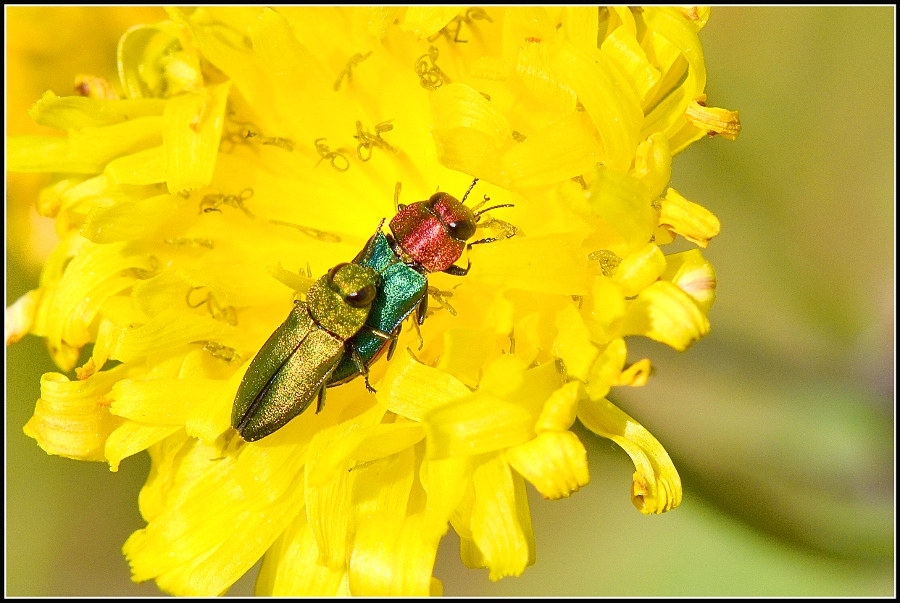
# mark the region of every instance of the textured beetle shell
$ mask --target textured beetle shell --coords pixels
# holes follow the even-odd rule
[[[394,252],[380,227],[353,261],[379,271],[381,277],[378,284],[376,297],[371,307],[366,323],[368,327],[391,335],[416,308],[426,293],[427,283],[425,276],[401,262]],[[389,342],[364,328],[347,341],[347,346],[355,348],[361,361],[368,367],[386,350]],[[329,378],[329,386],[336,385],[351,380],[361,373],[349,354],[345,354],[339,365]]]
[[[444,271],[461,257],[465,247],[465,242],[453,239],[439,218],[426,207],[425,202],[417,202],[404,208],[391,219],[389,226],[397,242],[404,252],[430,272]]]
[[[232,425],[246,441],[258,440],[281,428],[308,407],[341,359],[345,342],[319,327],[310,314],[306,304],[297,302],[286,320],[268,339],[251,363],[238,389],[232,413]]]

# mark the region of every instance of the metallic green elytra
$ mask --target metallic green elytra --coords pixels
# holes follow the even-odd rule
[[[370,267],[343,262],[333,268],[309,289],[305,302],[296,301],[288,317],[267,340],[251,363],[237,391],[232,412],[232,426],[247,441],[256,441],[276,431],[305,410],[318,394],[317,413],[323,405],[326,382],[344,355],[346,341],[364,325],[375,297],[379,274]]]
[[[426,304],[427,279],[425,275],[404,263],[391,246],[388,239],[381,229],[382,223],[354,260],[355,264],[367,266],[380,273],[376,296],[365,324],[347,343],[348,350],[329,378],[328,385],[330,387],[349,381],[361,374],[366,375],[368,367],[387,349],[390,358],[403,321],[415,311],[419,311],[419,324],[423,321]]]

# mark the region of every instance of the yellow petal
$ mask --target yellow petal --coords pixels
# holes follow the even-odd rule
[[[612,440],[624,449],[631,458],[636,468],[632,489],[632,502],[643,514],[659,514],[678,506],[682,498],[681,482],[676,470],[664,448],[647,430],[607,400],[603,399],[595,401],[583,401],[579,408],[578,418],[587,428],[598,435]]]
[[[82,236],[95,243],[108,243],[140,239],[151,234],[172,218],[179,205],[183,205],[183,199],[170,195],[162,195],[139,200],[120,203],[107,208],[97,208],[89,214],[81,231]]]
[[[590,333],[581,316],[573,306],[569,306],[562,312],[557,315],[556,324],[558,331],[553,347],[554,354],[564,362],[566,370],[570,377],[581,380],[586,380],[591,366],[599,352],[596,346],[591,342]]]
[[[661,77],[660,71],[650,64],[646,54],[629,28],[623,25],[616,28],[603,42],[601,46],[601,51],[618,65],[628,76],[627,80],[633,87],[639,99],[643,100]]]
[[[588,118],[581,113],[574,112],[529,135],[526,140],[512,147],[502,158],[501,169],[504,180],[514,187],[533,187],[556,183],[590,171],[606,157],[602,147],[594,135]]]
[[[666,266],[666,259],[657,245],[649,243],[624,257],[614,274],[614,280],[621,285],[625,296],[630,297],[635,296],[659,278]]]
[[[346,576],[346,571],[333,569],[317,563],[318,551],[315,538],[309,526],[305,513],[301,510],[291,524],[266,553],[256,583],[255,592],[256,596],[308,597],[337,596],[342,581]]]
[[[40,447],[48,453],[83,460],[104,461],[104,444],[109,434],[120,424],[121,420],[110,415],[106,398],[112,386],[124,374],[125,366],[108,371],[97,373],[85,380],[71,381],[60,373],[45,373],[41,379],[41,398],[37,402],[34,414],[23,429],[26,435],[35,439]]]
[[[664,280],[671,281],[693,298],[704,313],[708,312],[715,299],[716,279],[715,272],[711,264],[704,259],[700,251],[695,249],[684,252],[667,256],[667,264],[666,271],[660,276]]]
[[[738,112],[714,107],[706,107],[705,102],[705,94],[700,102],[693,100],[689,103],[686,113],[687,120],[697,127],[711,133],[718,134],[729,140],[735,140],[741,131],[741,126]]]
[[[423,416],[422,421],[426,429],[427,457],[431,459],[457,455],[473,455],[500,449],[529,440],[534,436],[534,426],[546,400],[562,384],[553,362],[526,371],[522,362],[508,355],[497,359],[487,369],[479,391],[472,395],[451,401],[431,410]]]
[[[158,146],[112,160],[103,172],[114,182],[118,184],[135,185],[143,185],[160,183],[167,181],[167,171],[165,146]]]
[[[419,515],[406,516],[381,512],[365,517],[360,521],[357,531],[349,571],[351,593],[355,596],[428,596],[431,588],[431,574],[437,548],[437,538],[423,529],[423,517]]]
[[[367,426],[360,426],[345,433],[342,438],[322,454],[308,474],[307,483],[311,486],[323,484],[337,472],[348,471],[357,464],[367,463],[393,455],[413,446],[425,436],[422,426],[414,421],[404,423],[382,424]]]
[[[181,430],[181,425],[149,425],[126,421],[110,433],[106,440],[104,448],[104,455],[109,465],[110,471],[117,472],[122,460],[147,449],[154,444],[168,437]]]
[[[420,471],[420,481],[427,493],[426,504],[426,521],[431,525],[441,526],[444,532],[447,528],[447,522],[456,509],[463,498],[469,485],[474,465],[471,457],[458,456],[439,459],[429,459],[423,461]]]
[[[576,417],[577,405],[583,394],[582,385],[576,381],[570,381],[554,392],[547,400],[542,410],[535,427],[537,433],[548,431],[564,431],[570,428]]]
[[[455,377],[444,372],[427,366],[415,360],[411,354],[400,351],[389,365],[387,373],[377,388],[376,399],[388,409],[399,415],[417,421],[430,409],[451,400],[469,395],[472,391]]]
[[[110,351],[110,357],[125,362],[130,362],[151,354],[171,351],[181,346],[198,341],[215,341],[224,337],[233,328],[208,316],[201,316],[185,310],[170,308],[162,312],[145,325],[140,327],[126,330],[122,335],[116,347]]]
[[[327,483],[316,486],[308,483],[310,475],[315,473],[316,465],[332,446],[352,430],[362,427],[379,423],[385,412],[383,407],[376,405],[374,407],[350,420],[318,432],[312,438],[309,445],[308,458],[305,468],[304,487],[308,518],[319,548],[318,563],[337,570],[345,567],[352,543],[349,539],[355,526],[354,521],[355,517],[352,496],[355,481],[361,475],[360,470],[336,472]]]
[[[620,373],[617,385],[637,386],[641,386],[645,385],[650,376],[652,369],[651,362],[647,359],[642,359],[626,368]]]
[[[111,125],[142,117],[162,115],[166,102],[161,99],[100,100],[81,96],[60,97],[48,90],[38,102],[29,109],[28,114],[37,123],[60,130]]]
[[[221,457],[221,451],[214,446],[203,446],[195,441],[174,462],[200,472],[193,475],[177,472],[171,477],[182,482],[177,498],[165,501],[160,514],[151,520],[147,527],[132,534],[122,549],[132,565],[133,578],[137,581],[155,578],[160,587],[174,594],[192,596],[209,596],[221,594],[256,562],[303,507],[303,488],[291,488],[273,504],[260,506],[254,498],[234,480],[234,457]],[[286,465],[296,467],[296,462]]]
[[[591,368],[590,376],[586,385],[586,391],[591,399],[595,400],[600,399],[607,395],[611,386],[617,383],[619,375],[624,365],[626,358],[626,346],[623,338],[617,338],[610,342],[601,353]]]
[[[37,310],[41,297],[41,289],[36,289],[30,291],[23,295],[5,310],[5,337],[6,345],[8,346],[16,342],[31,331]]]
[[[559,432],[544,432],[528,442],[512,447],[505,452],[505,458],[514,469],[527,480],[547,499],[557,499],[567,497],[588,483],[589,479],[586,450],[576,435],[568,430]]]
[[[662,195],[671,178],[672,168],[672,155],[668,139],[661,133],[655,133],[639,145],[636,152],[634,174],[646,187],[651,198],[656,198]]]
[[[609,59],[597,49],[589,51],[567,42],[555,44],[551,60],[554,70],[559,73],[564,81],[573,88],[597,129],[606,153],[606,164],[611,170],[624,171],[631,167],[643,119],[640,103],[633,90],[616,68],[609,64]]]
[[[502,458],[498,457],[480,465],[474,472],[473,479],[475,498],[471,516],[472,539],[482,560],[478,565],[490,569],[489,578],[494,581],[506,576],[519,576],[527,566],[534,563],[534,541],[524,481],[518,474],[513,474],[508,465]],[[469,562],[476,561],[470,557]]]
[[[710,239],[718,235],[720,231],[720,224],[717,218],[709,211],[697,204],[690,202],[674,189],[669,188],[666,195],[661,201],[661,206],[659,224],[680,235],[702,247],[706,247]]]
[[[115,158],[159,145],[162,141],[162,129],[163,119],[160,115],[129,120],[119,124],[97,127],[87,127],[72,131],[68,138],[54,138],[34,136],[10,136],[7,143],[8,161],[7,170],[15,172],[53,172],[95,174],[102,172],[105,165]]]
[[[640,293],[628,308],[623,329],[626,334],[643,335],[666,344],[682,352],[709,332],[709,322],[707,316],[690,296],[673,283],[662,281],[657,281]]]
[[[417,7],[413,6],[408,8],[404,17],[400,25],[400,30],[411,32],[419,39],[427,38],[436,33],[450,22],[461,11],[460,7]]]
[[[206,187],[212,179],[224,124],[224,115],[231,82],[226,82],[197,93],[184,93],[169,100],[164,113],[163,140],[166,158],[166,173],[168,190],[172,194]]]
[[[478,246],[471,251],[472,269],[469,278],[523,290],[568,295],[587,295],[589,274],[587,258],[579,252],[580,238],[574,232],[513,238],[496,244]]]
[[[475,174],[489,181],[502,180],[498,158],[503,144],[511,137],[509,125],[502,113],[474,89],[466,85],[453,83],[439,88],[431,97],[434,128],[432,132],[439,161],[446,167],[470,174]]]
[[[631,175],[611,170],[601,166],[596,169],[596,177],[588,189],[568,196],[576,211],[583,214],[597,217],[603,220],[602,226],[605,236],[605,248],[623,256],[646,244],[658,222],[656,211],[652,207],[650,195],[644,184]]]
[[[624,294],[620,286],[612,279],[602,275],[598,275],[594,278],[591,297],[593,300],[591,316],[587,323],[591,331],[592,340],[599,344],[607,343],[619,335],[620,325],[626,309]]]

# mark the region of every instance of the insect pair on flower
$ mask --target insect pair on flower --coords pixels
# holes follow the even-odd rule
[[[305,301],[297,301],[287,318],[266,341],[251,363],[237,391],[232,412],[232,427],[247,441],[258,440],[278,430],[306,409],[317,398],[317,413],[323,408],[326,388],[344,383],[363,375],[368,390],[374,392],[368,380],[368,368],[386,349],[389,359],[394,352],[403,321],[415,311],[418,325],[424,322],[427,310],[428,272],[444,272],[458,276],[466,276],[471,264],[464,268],[454,265],[466,248],[499,239],[489,238],[468,242],[475,234],[480,216],[489,210],[512,205],[497,205],[478,211],[463,204],[476,183],[476,178],[460,201],[448,193],[439,192],[424,201],[398,206],[399,211],[389,222],[390,235],[382,232],[383,219],[373,235],[352,262],[338,264],[317,280],[308,291]]]

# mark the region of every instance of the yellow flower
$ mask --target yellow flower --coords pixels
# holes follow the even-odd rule
[[[78,376],[44,375],[41,398],[25,430],[47,453],[107,462],[114,471],[127,456],[148,449],[153,468],[138,502],[148,525],[131,536],[123,547],[136,581],[153,579],[167,593],[202,596],[222,593],[264,555],[256,592],[277,595],[428,595],[442,590],[431,574],[438,543],[451,525],[461,538],[461,558],[470,567],[487,567],[493,580],[523,572],[536,555],[524,482],[551,500],[568,496],[589,482],[585,447],[570,429],[577,417],[590,431],[619,443],[635,462],[632,502],[643,513],[661,513],[681,503],[679,476],[659,441],[606,398],[614,386],[641,386],[651,373],[649,359],[628,363],[625,336],[644,335],[683,351],[708,332],[715,273],[697,249],[665,255],[661,248],[679,235],[704,248],[720,227],[713,214],[667,187],[673,155],[710,132],[736,135],[737,114],[705,108],[705,72],[698,34],[709,11],[662,8],[389,8],[170,9],[170,21],[130,29],[119,42],[119,85],[82,77],[83,97],[42,96],[29,113],[39,123],[68,131],[68,138],[17,137],[7,143],[11,170],[59,174],[36,202],[41,215],[54,218],[60,242],[44,267],[40,286],[7,310],[7,343],[29,332],[44,337],[57,366]],[[430,274],[431,311],[420,332],[405,328],[394,356],[371,365],[372,396],[360,379],[330,390],[322,412],[307,411],[268,437],[248,444],[235,435],[229,421],[236,390],[253,356],[315,275],[355,256],[383,218],[393,216],[395,189],[402,204],[426,198],[438,188],[458,196],[478,177],[476,194],[512,207],[485,214],[479,236],[502,239],[470,250],[470,275]],[[75,368],[81,349],[93,343],[88,362]]]

